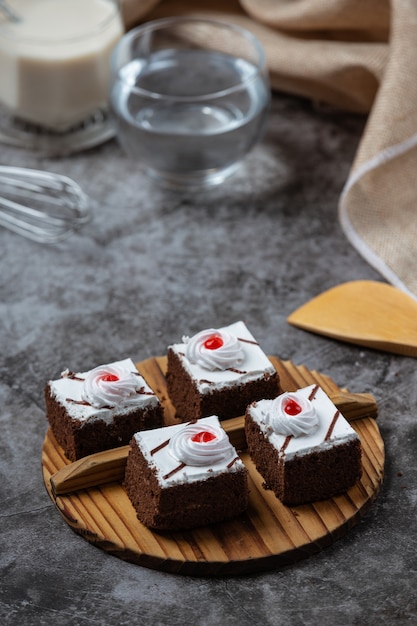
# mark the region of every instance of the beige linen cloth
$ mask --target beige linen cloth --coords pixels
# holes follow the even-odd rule
[[[247,27],[262,41],[265,50],[272,88],[295,94],[348,111],[367,114],[367,122],[349,175],[340,198],[339,211],[340,222],[348,239],[363,257],[390,282],[417,298],[417,0],[239,0],[122,0],[125,19],[128,28],[147,20],[181,13],[217,16]]]

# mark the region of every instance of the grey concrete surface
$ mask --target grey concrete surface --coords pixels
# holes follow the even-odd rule
[[[206,193],[180,194],[156,188],[140,167],[126,159],[115,141],[70,158],[49,159],[2,145],[0,162],[57,171],[73,177],[94,200],[94,218],[84,231],[57,247],[42,246],[0,229],[0,623],[9,625],[102,626],[109,624],[125,625],[218,626],[287,625],[371,626],[417,624],[416,465],[417,427],[417,362],[413,359],[342,344],[292,327],[285,321],[290,312],[323,290],[346,280],[380,278],[348,243],[338,223],[337,201],[363,130],[364,118],[314,107],[308,102],[275,94],[265,137],[234,177],[218,189]],[[315,556],[283,569],[230,578],[183,577],[143,568],[112,557],[73,532],[61,518],[44,489],[41,470],[41,449],[46,430],[43,389],[46,379],[59,375],[63,368],[83,369],[130,355],[135,361],[165,353],[166,346],[186,333],[239,320],[244,318],[267,352],[323,372],[354,392],[373,392],[380,406],[379,427],[386,446],[386,476],[379,496],[362,521],[345,536]]]

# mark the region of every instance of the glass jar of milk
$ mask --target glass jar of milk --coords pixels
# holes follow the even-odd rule
[[[82,122],[96,111],[107,106],[109,71],[109,58],[112,49],[123,33],[123,25],[118,0],[9,0],[9,5],[20,18],[16,23],[0,15],[0,103],[10,115],[52,131],[64,132]]]

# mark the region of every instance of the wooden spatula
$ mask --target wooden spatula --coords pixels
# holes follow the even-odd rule
[[[361,280],[344,283],[322,293],[292,313],[286,320],[291,324],[302,329],[347,342],[417,358],[417,301],[393,286],[375,281]]]

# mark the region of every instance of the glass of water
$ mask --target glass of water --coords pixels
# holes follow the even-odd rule
[[[263,49],[258,40],[249,32],[235,25],[213,20],[188,17],[174,17],[149,22],[130,31],[117,44],[112,54],[110,104],[115,116],[117,135],[121,145],[129,156],[142,163],[150,175],[166,186],[177,189],[199,189],[219,184],[236,169],[241,161],[260,139],[263,132],[270,100],[270,90]]]

